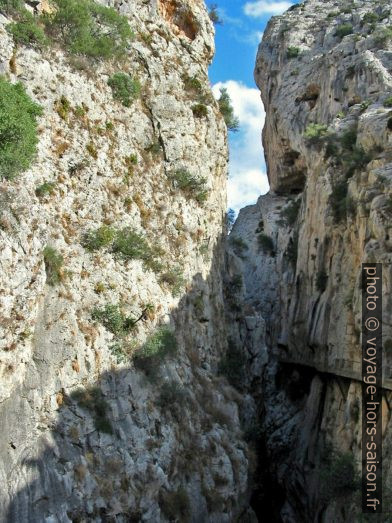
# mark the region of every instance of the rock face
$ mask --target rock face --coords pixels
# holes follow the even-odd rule
[[[252,394],[258,399],[265,452],[264,460],[276,485],[277,521],[354,521],[359,510],[358,492],[353,478],[336,479],[336,486],[327,485],[331,469],[339,477],[339,455],[352,455],[359,471],[361,460],[361,345],[361,263],[377,261],[384,264],[384,390],[383,409],[384,448],[384,476],[387,486],[391,479],[390,391],[391,387],[391,325],[392,299],[390,294],[392,253],[391,226],[392,139],[389,102],[392,89],[391,13],[386,3],[360,2],[344,6],[339,2],[309,0],[270,20],[258,52],[255,76],[267,112],[263,138],[271,191],[254,205],[242,210],[231,233],[228,257],[229,279],[242,282],[236,298],[237,308],[230,310],[238,325],[232,331],[236,345],[248,347]],[[249,329],[251,316],[254,324],[265,325],[265,330]],[[388,490],[384,493],[388,509]]]
[[[248,508],[248,448],[242,437],[238,412],[243,400],[215,371],[227,345],[222,294],[223,236],[225,232],[227,153],[225,124],[208,86],[207,68],[214,52],[213,28],[202,1],[114,1],[106,2],[127,17],[135,35],[125,60],[93,63],[73,58],[60,48],[15,47],[5,27],[10,19],[0,16],[0,70],[13,82],[22,81],[31,97],[42,106],[37,160],[27,172],[0,185],[0,265],[1,349],[0,368],[1,478],[0,519],[7,522],[146,521],[215,521],[254,520]],[[143,236],[155,254],[154,265],[114,255],[109,248],[87,250],[88,239],[100,227],[101,232],[126,229]],[[127,108],[114,98],[107,78],[120,71],[138,78],[143,89],[140,98]],[[162,325],[170,326],[178,346],[177,354],[161,359],[141,358],[136,369],[131,357],[148,340],[147,349],[158,355],[164,339],[174,347],[172,336]],[[196,197],[171,180],[173,173],[184,172],[203,181],[203,197]],[[206,108],[202,115],[191,109],[202,98]],[[58,285],[51,285],[57,259],[64,262],[56,274]],[[132,328],[127,336],[118,335],[124,324]]]

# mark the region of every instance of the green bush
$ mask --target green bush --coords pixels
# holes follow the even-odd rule
[[[37,118],[42,112],[40,106],[33,102],[27,94],[22,84],[12,84],[6,80],[2,75],[0,78],[0,178],[12,179],[15,176],[29,167],[35,156],[38,141],[37,132]]]
[[[113,96],[116,100],[122,101],[121,102],[124,106],[129,107],[135,99],[139,97],[141,89],[140,83],[138,79],[134,79],[128,74],[119,72],[111,76],[108,81],[108,85],[112,88]]]
[[[148,260],[152,256],[152,252],[145,238],[136,232],[131,227],[126,227],[116,233],[112,248],[113,252],[126,259],[135,259]]]
[[[281,223],[287,226],[292,227],[296,222],[299,211],[301,204],[301,200],[299,199],[290,201],[286,207],[280,212]]]
[[[120,15],[112,8],[103,6],[91,0],[53,0],[55,10],[50,14],[46,14],[43,18],[48,33],[53,40],[64,46],[71,53],[90,57],[107,59],[124,55],[129,41],[133,34],[125,17]]]
[[[330,194],[329,202],[331,206],[335,223],[338,223],[345,219],[347,215],[347,205],[348,183],[346,179],[342,181],[337,183],[333,186],[331,196]]]
[[[135,319],[126,316],[122,311],[119,305],[107,304],[103,307],[98,307],[94,308],[91,314],[92,319],[99,322],[110,332],[117,336],[123,336],[129,332],[135,327],[136,323]]]
[[[165,517],[170,521],[181,521],[181,523],[188,523],[191,517],[189,496],[184,488],[180,487],[175,491],[170,492],[166,491],[161,491],[159,499],[159,505]]]
[[[106,225],[103,225],[94,231],[89,231],[85,233],[81,242],[84,248],[85,248],[91,252],[111,245],[115,237],[116,231],[112,228]]]
[[[200,80],[195,76],[191,77],[186,74],[184,74],[182,78],[184,85],[185,90],[192,93],[193,94],[202,94],[203,89]]]
[[[233,387],[241,389],[244,386],[247,360],[244,350],[236,346],[233,340],[229,338],[228,343],[228,347],[224,356],[221,360],[218,367],[218,373],[226,377],[229,382]]]
[[[45,266],[47,278],[47,282],[50,286],[54,286],[58,284],[62,281],[63,277],[62,267],[64,262],[63,257],[53,247],[45,246],[43,253]]]
[[[362,24],[371,24],[375,23],[379,21],[379,17],[376,13],[370,12],[369,12],[365,14],[362,19]]]
[[[322,124],[314,123],[310,123],[306,128],[303,135],[308,140],[313,143],[319,143],[322,139],[326,137],[328,132],[328,128],[326,125]]]
[[[327,285],[328,277],[327,273],[323,270],[317,273],[316,278],[316,289],[321,293],[323,293],[326,289]]]
[[[0,12],[7,14],[12,14],[19,11],[20,10],[24,7],[24,1],[20,0],[0,0]]]
[[[33,16],[30,12],[25,9],[21,9],[17,16],[17,21],[11,23],[6,26],[7,31],[11,34],[15,42],[15,43],[28,46],[28,45],[32,46],[43,47],[48,44],[48,40],[45,34],[43,27],[38,23],[37,18]]]
[[[384,107],[388,107],[388,108],[392,107],[392,96],[389,96],[389,97],[385,99],[383,103]]]
[[[184,277],[183,272],[180,267],[175,267],[171,269],[162,273],[159,280],[161,283],[165,283],[170,286],[171,290],[173,296],[177,296],[181,294],[182,289],[185,287],[186,281]]]
[[[151,335],[136,353],[133,359],[135,368],[144,372],[149,379],[154,380],[158,377],[161,366],[165,358],[176,354],[177,350],[177,342],[173,332],[169,327],[160,327],[155,333]]]
[[[392,27],[383,27],[378,29],[374,32],[373,37],[375,44],[382,46],[392,39]]]
[[[55,190],[56,184],[55,182],[44,182],[44,183],[36,187],[35,192],[36,196],[40,198],[49,195],[53,194],[54,190]]]
[[[298,254],[298,243],[299,239],[298,236],[298,232],[295,232],[292,238],[290,238],[287,248],[286,253],[287,258],[291,264],[295,267],[297,262]]]
[[[107,415],[110,408],[101,390],[97,386],[86,390],[80,389],[74,392],[70,397],[77,402],[80,407],[89,411],[93,415],[95,427],[98,431],[109,434],[113,434],[113,429]]]
[[[336,36],[342,39],[342,38],[353,33],[353,28],[352,24],[346,23],[342,24],[341,24],[336,28],[335,35]]]
[[[223,87],[220,90],[220,97],[218,101],[218,106],[226,124],[228,130],[235,132],[239,130],[239,120],[234,114],[234,110],[227,88]]]
[[[208,14],[210,19],[213,23],[215,25],[222,25],[223,23],[223,21],[219,14],[218,10],[218,6],[215,4],[211,4],[209,7]]]
[[[206,105],[201,103],[199,103],[192,106],[192,111],[195,117],[199,118],[206,117],[208,114],[208,110]]]
[[[359,490],[360,486],[359,476],[354,458],[354,456],[350,453],[331,452],[327,455],[326,462],[320,473],[321,479],[323,496],[326,501],[337,498],[348,496]]]
[[[287,48],[287,52],[286,55],[288,59],[293,59],[298,57],[300,53],[300,49],[298,47],[290,46]]]
[[[245,251],[249,250],[248,244],[240,237],[234,236],[230,236],[230,243],[232,244],[234,252],[238,257],[243,258],[244,256]]]
[[[262,233],[258,235],[258,243],[263,252],[272,256],[276,255],[275,254],[275,249],[273,241],[271,237],[263,233]]]
[[[194,199],[200,204],[201,204],[207,199],[208,193],[206,185],[206,178],[202,177],[197,177],[184,168],[181,168],[174,171],[170,171],[167,175],[169,179],[173,182],[174,187],[181,189],[185,194]]]

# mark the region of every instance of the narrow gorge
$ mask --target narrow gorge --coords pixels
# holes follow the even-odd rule
[[[361,263],[383,262],[384,385],[382,410],[383,440],[384,513],[377,521],[392,521],[391,425],[392,355],[392,28],[390,2],[307,0],[270,19],[257,53],[255,76],[267,116],[262,138],[271,192],[241,211],[232,227],[227,224],[226,185],[229,159],[224,109],[212,95],[207,72],[214,54],[214,27],[203,0],[59,0],[35,2],[0,0],[0,139],[0,257],[0,422],[2,429],[0,444],[0,520],[8,523],[167,522],[189,523],[332,522],[374,521],[360,512],[361,425]]]

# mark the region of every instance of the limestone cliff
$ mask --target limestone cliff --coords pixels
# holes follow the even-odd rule
[[[134,35],[122,60],[91,60],[69,54],[60,46],[15,45],[7,27],[13,20],[11,13],[0,14],[0,71],[13,83],[20,81],[40,107],[38,155],[29,170],[0,186],[0,263],[1,349],[0,368],[1,479],[0,519],[7,522],[146,521],[231,521],[248,517],[248,448],[242,437],[238,411],[243,399],[215,371],[227,345],[222,303],[222,237],[225,233],[227,155],[226,128],[210,89],[206,71],[214,51],[213,27],[202,1],[116,1],[106,2],[127,18]],[[123,103],[114,97],[109,80],[117,72],[128,73],[140,83],[141,95],[132,103]],[[49,3],[37,6],[45,12]]]
[[[361,262],[375,261],[384,263],[384,385],[383,414],[386,496],[392,476],[390,418],[392,298],[390,294],[392,253],[391,230],[392,135],[391,131],[392,53],[391,13],[389,2],[340,2],[309,0],[270,20],[258,50],[255,74],[266,112],[263,140],[271,191],[254,205],[241,210],[230,237],[228,260],[229,282],[238,281],[236,304],[229,313],[238,321],[232,333],[238,346],[246,346],[250,368],[249,386],[259,403],[261,423],[257,440],[265,452],[263,463],[269,463],[268,481],[275,481],[275,518],[285,521],[354,521],[360,509],[354,482],[345,489],[325,484],[333,464],[327,454],[333,450],[355,457],[355,466],[360,470],[361,420],[360,372]]]

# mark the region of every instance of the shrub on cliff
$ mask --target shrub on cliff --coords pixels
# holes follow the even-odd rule
[[[45,246],[43,253],[48,285],[53,286],[57,285],[62,281],[63,277],[63,266],[64,260],[62,254],[58,253],[56,249],[50,246]]]
[[[341,24],[336,28],[335,35],[336,36],[342,39],[342,38],[353,33],[353,28],[352,24],[346,23],[342,24]]]
[[[112,8],[101,5],[91,0],[53,0],[54,8],[53,13],[44,15],[43,19],[48,33],[52,39],[61,45],[65,45],[66,49],[73,54],[78,54],[90,57],[107,59],[120,56],[125,53],[129,40],[133,35],[126,18],[120,15]]]
[[[274,243],[271,237],[263,233],[262,233],[258,235],[258,243],[263,252],[271,256],[275,256],[275,250]]]
[[[0,12],[7,14],[12,14],[23,8],[24,2],[21,1],[23,0],[0,0]]]
[[[322,139],[326,137],[328,133],[328,128],[326,125],[322,124],[314,123],[310,123],[306,128],[303,135],[309,142],[314,143],[319,143]]]
[[[142,346],[135,354],[133,361],[136,368],[144,372],[149,379],[156,380],[159,374],[160,367],[162,364],[165,358],[174,355],[177,351],[177,342],[173,332],[170,328],[165,326],[159,328],[155,333],[150,336]]]
[[[190,173],[186,168],[180,168],[173,171],[168,172],[168,177],[172,182],[174,187],[180,189],[187,195],[191,198],[195,199],[199,204],[203,203],[206,199],[208,195],[206,184],[206,178],[202,177],[198,177]]]
[[[239,120],[234,114],[234,109],[228,92],[226,88],[223,86],[220,90],[220,97],[218,101],[219,108],[222,115],[226,124],[228,130],[235,132],[239,130]]]
[[[37,118],[42,112],[40,107],[29,98],[22,84],[12,84],[0,75],[0,178],[12,179],[15,176],[29,167],[36,153],[36,147],[38,142],[37,133]]]
[[[300,53],[300,49],[298,47],[290,46],[287,48],[287,52],[286,55],[288,59],[293,59],[298,57]]]
[[[321,478],[323,498],[327,501],[339,497],[344,497],[350,495],[359,490],[360,486],[359,476],[353,454],[348,452],[344,453],[329,451],[326,456],[325,460],[325,464],[321,471]]]
[[[21,9],[17,14],[17,20],[11,23],[6,26],[7,31],[13,36],[14,41],[18,44],[41,47],[47,46],[48,41],[43,28],[39,23],[36,17],[33,16],[30,12],[25,9]]]
[[[121,102],[124,106],[129,107],[135,99],[139,97],[141,89],[140,83],[137,79],[133,79],[130,75],[125,73],[119,72],[111,76],[108,81],[108,85],[111,87],[113,93],[113,97]]]

